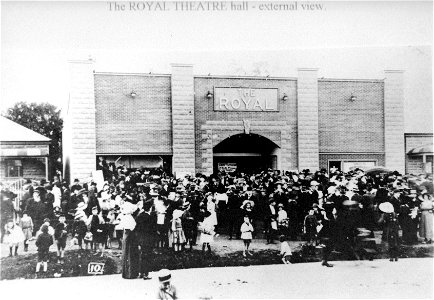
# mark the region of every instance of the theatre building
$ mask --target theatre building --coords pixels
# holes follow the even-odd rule
[[[69,62],[71,83],[64,133],[64,159],[66,167],[65,175],[71,178],[87,178],[95,168],[99,155],[128,167],[164,167],[179,176],[198,173],[210,174],[219,169],[247,171],[253,171],[268,167],[283,170],[306,169],[315,170],[334,166],[345,171],[358,166],[366,169],[373,166],[385,166],[393,170],[405,172],[403,71],[384,71],[384,79],[363,80],[318,78],[318,69],[299,68],[297,77],[266,77],[194,75],[193,65],[172,64],[171,74],[132,74],[95,72],[93,60]]]

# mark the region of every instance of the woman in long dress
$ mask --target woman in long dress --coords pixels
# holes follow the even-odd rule
[[[422,201],[420,205],[421,214],[420,223],[419,234],[421,238],[424,238],[424,242],[427,243],[431,243],[433,238],[433,203],[431,195],[427,194],[425,194],[418,197]]]
[[[122,206],[121,211],[122,216],[120,219],[120,227],[124,229],[123,233],[122,250],[122,277],[126,279],[134,279],[138,277],[139,273],[139,253],[138,244],[134,229],[135,229],[136,223],[132,215],[137,209],[137,206],[129,202],[125,202]]]

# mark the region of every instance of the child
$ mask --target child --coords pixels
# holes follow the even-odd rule
[[[316,239],[318,222],[316,217],[314,214],[314,210],[315,209],[311,208],[308,214],[305,218],[304,223],[304,232],[306,236],[306,239],[309,245],[313,245],[313,243]]]
[[[39,230],[36,235],[36,237],[43,232],[41,230],[43,225],[46,225],[48,229],[48,233],[52,238],[54,242],[54,229],[50,224],[50,219],[48,218],[46,218],[42,221],[44,222],[41,226]]]
[[[32,239],[33,227],[33,222],[31,217],[29,216],[27,211],[24,211],[21,219],[19,224],[23,231],[24,237],[24,251],[27,252],[28,250],[28,241]]]
[[[159,300],[174,299],[172,300],[178,299],[176,288],[171,284],[171,275],[170,271],[166,269],[163,269],[159,271],[158,275],[160,283],[160,285],[157,297]]]
[[[116,238],[118,241],[118,250],[121,250],[122,248],[123,230],[124,229],[121,224],[121,220],[124,215],[125,214],[119,213],[113,223],[116,226],[114,227]]]
[[[49,249],[52,244],[53,244],[53,240],[52,236],[48,233],[48,226],[43,224],[41,228],[41,232],[38,236],[36,241],[36,245],[38,249],[38,262],[36,268],[36,274],[38,274],[40,270],[41,265],[43,265],[43,272],[46,273],[47,271],[48,265]]]
[[[288,264],[290,263],[290,259],[292,255],[292,252],[288,243],[284,235],[281,235],[279,239],[281,243],[281,249],[280,253],[282,260],[284,264]]]
[[[72,233],[74,237],[74,239],[76,239],[80,250],[83,249],[82,245],[87,231],[87,227],[86,223],[87,217],[84,211],[80,210],[78,210],[75,214],[73,224]],[[87,242],[86,244],[86,250],[87,248]]]
[[[64,263],[64,253],[66,245],[67,235],[67,233],[65,221],[65,215],[60,213],[59,218],[59,223],[55,226],[55,230],[54,237],[56,242],[57,248],[57,263],[65,264]]]
[[[185,234],[183,230],[182,225],[181,217],[183,213],[183,211],[178,209],[175,209],[173,213],[172,226],[171,228],[172,232],[172,242],[175,253],[176,252],[180,251],[186,242]]]
[[[25,238],[22,229],[17,225],[16,225],[12,219],[10,219],[5,226],[5,230],[4,243],[7,243],[9,247],[10,252],[9,256],[12,257],[13,255],[13,247],[14,249],[14,255],[17,256],[18,246],[19,248],[19,243],[24,241]]]
[[[89,231],[92,233],[93,239],[93,244],[95,248],[96,252],[97,255],[99,250],[101,254],[103,258],[104,248],[107,238],[107,236],[105,228],[105,222],[101,214],[98,214],[98,209],[96,206],[92,208],[92,214],[93,215],[89,216],[88,222],[88,225],[90,229]]]
[[[243,240],[244,244],[243,252],[243,256],[246,257],[246,251],[248,255],[252,255],[252,253],[248,251],[252,238],[253,227],[250,221],[250,219],[248,215],[245,215],[244,218],[244,222],[241,226],[241,239]]]
[[[393,205],[389,202],[384,202],[379,205],[379,210],[383,213],[379,221],[380,224],[383,223],[385,224],[384,232],[389,249],[389,253],[390,261],[398,261],[399,251],[399,225],[397,219],[396,212],[395,214]]]
[[[208,253],[210,254],[211,253],[211,249],[210,245],[214,240],[214,235],[216,234],[214,230],[215,223],[212,214],[208,211],[206,211],[204,217],[205,217],[201,225],[201,235],[200,240],[202,244],[202,253],[205,253],[205,247],[209,248],[208,249]]]

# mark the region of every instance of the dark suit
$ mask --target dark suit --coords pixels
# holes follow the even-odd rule
[[[157,219],[154,213],[149,214],[145,212],[141,212],[136,218],[136,225],[135,230],[139,245],[141,250],[140,253],[140,272],[147,277],[152,268],[154,258],[153,257],[153,248],[155,241],[156,234],[157,228],[156,230]]]
[[[270,205],[266,206],[265,215],[266,233],[267,243],[272,243],[274,239],[275,233],[276,230],[272,228],[271,222],[272,224],[272,222],[277,220],[277,209],[274,205],[274,213],[270,207]]]

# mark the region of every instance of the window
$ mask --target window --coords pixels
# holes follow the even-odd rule
[[[6,170],[6,177],[22,177],[23,175],[22,163],[21,160],[5,160]]]

